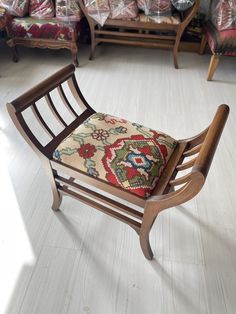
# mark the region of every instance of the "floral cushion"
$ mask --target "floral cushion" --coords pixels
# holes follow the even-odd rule
[[[218,31],[212,23],[211,21],[207,21],[204,26],[204,30],[210,47],[212,51],[214,54],[227,55],[236,56],[236,28],[220,31]]]
[[[101,113],[96,113],[91,116],[81,125],[77,128],[58,146],[53,155],[53,159],[58,160],[65,164],[98,178],[108,183],[121,188],[144,198],[148,197],[156,185],[168,161],[176,146],[176,141],[168,135],[122,119]]]
[[[60,40],[72,40],[72,35],[76,26],[76,23],[69,23],[71,24],[64,23],[55,19],[45,19],[47,20],[40,19],[36,19],[29,17],[24,18],[14,18],[9,25],[9,33],[11,37],[30,38],[30,39],[35,38],[40,38]]]

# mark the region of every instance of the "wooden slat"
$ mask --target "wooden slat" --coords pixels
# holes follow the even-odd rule
[[[197,158],[196,156],[195,158],[194,158],[189,161],[185,163],[183,163],[177,166],[176,169],[179,171],[185,170],[193,166]]]
[[[44,148],[33,133],[32,132],[25,121],[24,117],[23,117],[22,113],[18,113],[16,114],[17,120],[13,115],[12,118],[16,120],[14,122],[22,136],[23,136],[32,149],[37,153],[45,150],[44,149]],[[9,104],[9,106],[13,107],[12,104]]]
[[[78,194],[77,193],[66,188],[61,187],[57,188],[64,194],[68,195],[77,199],[81,201],[87,205],[91,206],[100,211],[109,215],[110,216],[115,218],[129,225],[133,228],[134,228],[138,233],[141,227],[141,224],[138,222],[111,209],[106,207],[101,204],[94,201],[88,198]]]
[[[135,33],[123,32],[117,31],[117,32],[106,30],[95,30],[95,34],[103,35],[107,35],[121,37],[125,37],[140,38],[155,39],[159,39],[163,40],[167,39],[168,40],[175,40],[176,36],[159,35],[151,34]]]
[[[105,25],[105,26],[109,26],[114,27],[123,28],[140,29],[145,30],[168,31],[177,31],[179,27],[180,24],[155,23],[151,22],[130,21],[124,20],[123,20],[107,19]]]
[[[51,158],[51,156],[53,152],[62,141],[64,139],[71,133],[72,133],[75,128],[76,128],[91,115],[91,112],[89,110],[85,110],[81,115],[76,118],[78,119],[76,119],[57,135],[51,142],[47,144],[44,148],[46,152],[47,156]]]
[[[38,109],[35,103],[30,107],[35,117],[41,126],[45,131],[51,138],[55,138],[55,135],[45,122],[40,113],[38,110]]]
[[[202,144],[199,144],[194,147],[190,149],[185,151],[183,154],[184,157],[188,157],[193,155],[199,152],[201,148]]]
[[[159,195],[163,194],[163,193],[167,187],[169,182],[171,178],[176,175],[177,171],[176,172],[176,167],[180,161],[184,150],[185,150],[187,144],[182,142],[183,143],[178,144],[173,153],[170,159],[167,164],[166,168],[165,168],[163,173],[159,180],[157,185],[152,194],[152,196],[155,195]]]
[[[144,214],[140,212],[129,207],[114,200],[112,200],[107,197],[90,190],[85,187],[73,182],[73,177],[72,180],[68,180],[60,176],[56,176],[55,179],[58,182],[64,184],[69,187],[71,186],[72,188],[77,190],[78,192],[82,191],[85,195],[91,196],[95,199],[99,201],[101,201],[107,205],[116,208],[116,209],[134,217],[138,219],[142,220]]]
[[[67,108],[72,114],[76,119],[78,116],[78,115],[69,102],[67,98],[61,85],[61,83],[57,88],[60,96],[64,104]]]
[[[75,69],[74,65],[70,64],[57,72],[28,91],[13,101],[12,104],[14,107],[17,113],[24,110],[31,105],[37,101],[41,98],[47,93],[51,91],[55,88],[60,84],[65,81],[73,74]]]
[[[190,173],[186,175],[174,180],[171,180],[169,183],[169,185],[174,186],[180,185],[188,182],[191,180],[191,173]]]
[[[71,92],[73,95],[73,96],[77,102],[79,106],[82,111],[86,109],[86,108],[90,110],[94,113],[95,112],[90,106],[85,99],[82,93],[81,92],[76,80],[75,75],[71,75],[73,76],[67,80],[67,83]]]
[[[96,38],[96,41],[99,42],[109,43],[120,44],[135,46],[140,46],[145,47],[150,46],[148,47],[165,48],[173,48],[174,46],[173,42],[170,41],[165,43],[159,42],[140,41],[135,40],[131,40],[127,39],[128,40],[123,39],[109,38]]]
[[[101,190],[103,190],[110,194],[120,198],[138,206],[143,207],[145,206],[146,200],[146,199],[140,197],[135,195],[135,194],[126,191],[121,188],[119,188],[101,180],[95,177],[93,177],[79,170],[55,160],[50,160],[51,165],[52,169],[57,171],[60,173],[66,174],[72,177],[82,181],[85,183],[95,187]]]
[[[45,95],[45,98],[50,109],[52,113],[60,124],[64,127],[67,127],[67,124],[63,119],[57,110],[55,106],[49,93]]]

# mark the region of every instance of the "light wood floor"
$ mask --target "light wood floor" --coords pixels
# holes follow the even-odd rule
[[[187,53],[179,53],[180,70],[174,70],[171,52],[130,47],[108,46],[98,47],[96,59],[90,63],[87,59],[89,51],[83,46],[79,56],[81,67],[75,72],[85,97],[95,110],[120,116],[166,132],[179,139],[195,135],[208,124],[219,104],[226,103],[231,106],[231,112],[204,189],[194,200],[162,213],[156,221],[151,234],[151,240],[156,258],[151,262],[147,261],[142,254],[137,236],[131,228],[69,198],[63,200],[61,212],[53,213],[50,209],[52,198],[48,182],[37,158],[14,128],[5,109],[5,104],[71,61],[71,55],[65,51],[29,50],[20,48],[20,62],[12,64],[10,52],[1,43],[0,56],[0,131],[1,163],[0,176],[1,182],[0,237],[0,313],[15,314],[164,314],[174,313],[181,314],[228,314],[236,311],[236,152],[235,146],[236,130],[236,58],[222,58],[212,82],[207,82],[206,77],[210,56]]]

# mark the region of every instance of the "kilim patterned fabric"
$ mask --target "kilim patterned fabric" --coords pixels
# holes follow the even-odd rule
[[[210,47],[213,53],[215,54],[232,56],[236,56],[236,28],[232,29],[223,30],[221,31],[217,30],[215,26],[213,25],[211,21],[207,21],[204,26],[204,30]]]
[[[58,21],[56,18],[48,19],[37,19],[29,17],[23,18],[14,18],[9,25],[9,32],[11,37],[26,38],[40,38],[60,40],[60,41],[67,40],[72,40],[72,35],[75,27],[77,28],[78,23],[71,22],[67,24],[62,21]]]
[[[148,197],[156,185],[168,161],[176,146],[176,141],[168,135],[145,127],[136,123],[132,123],[128,121],[102,113],[95,113],[76,129],[58,146],[53,155],[53,159],[58,160],[65,164],[98,178],[108,183],[121,188],[144,198]]]

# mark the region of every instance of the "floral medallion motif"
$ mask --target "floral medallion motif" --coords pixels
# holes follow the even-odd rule
[[[115,186],[144,198],[148,197],[152,192],[166,165],[176,145],[176,141],[166,134],[152,130],[136,123],[132,123],[126,120],[100,113],[96,113],[91,116],[61,143],[54,152],[53,158],[65,164],[69,165],[86,173],[91,176],[96,177],[107,183]]]

